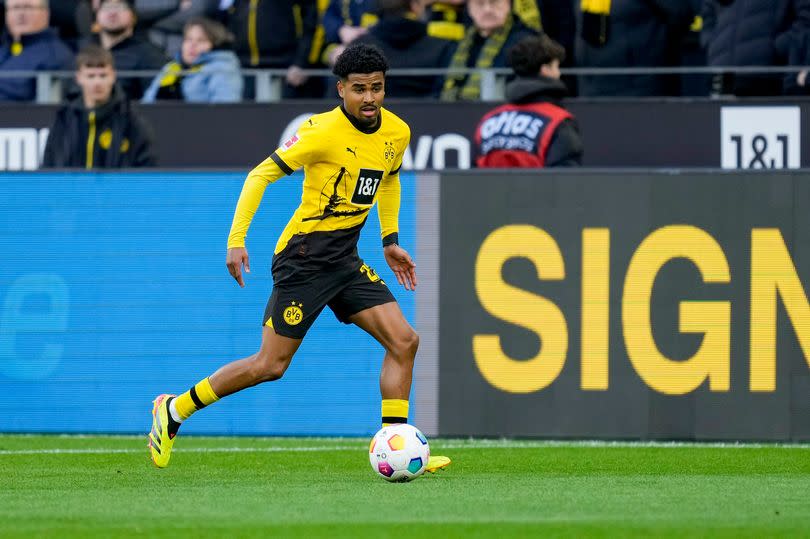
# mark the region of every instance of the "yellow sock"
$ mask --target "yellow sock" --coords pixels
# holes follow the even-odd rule
[[[184,420],[197,411],[220,399],[214,392],[207,377],[194,386],[188,391],[175,398],[173,403],[180,417]]]
[[[382,410],[382,427],[397,423],[407,423],[408,419],[409,404],[408,400],[398,399],[383,399],[381,408]]]

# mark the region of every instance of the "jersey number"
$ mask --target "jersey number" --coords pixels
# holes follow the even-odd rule
[[[384,171],[369,169],[360,169],[359,174],[354,193],[351,200],[352,203],[362,205],[372,205],[374,197],[381,182]]]

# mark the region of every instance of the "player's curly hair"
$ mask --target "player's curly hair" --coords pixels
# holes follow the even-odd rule
[[[338,57],[332,70],[334,74],[344,80],[352,73],[359,74],[367,74],[379,71],[384,73],[388,70],[389,66],[384,54],[381,49],[374,45],[365,43],[350,44]]]

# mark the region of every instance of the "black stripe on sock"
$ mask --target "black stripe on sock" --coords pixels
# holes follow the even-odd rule
[[[205,407],[205,406],[198,396],[195,387],[190,388],[190,395],[194,403],[197,410],[199,410]]]
[[[407,423],[407,417],[386,416],[382,416],[382,423]]]

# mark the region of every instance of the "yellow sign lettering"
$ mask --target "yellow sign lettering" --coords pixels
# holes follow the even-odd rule
[[[655,343],[650,322],[650,303],[653,285],[662,266],[674,258],[685,258],[696,265],[706,283],[730,283],[730,273],[727,260],[721,247],[712,236],[697,227],[685,225],[673,225],[658,229],[646,238],[633,255],[626,275],[622,304],[623,333],[629,358],[641,378],[652,388],[664,394],[679,395],[693,391],[708,378],[711,391],[728,391],[730,383],[730,301],[685,301],[680,303],[680,332],[704,334],[703,342],[695,355],[684,361],[673,361],[662,354]]]
[[[779,229],[753,229],[751,236],[751,291],[750,326],[750,391],[776,391],[776,348],[777,296],[781,297],[789,319],[794,329],[806,361],[810,364],[810,308],[807,297],[781,233]]]
[[[581,388],[585,390],[607,390],[609,382],[608,377],[609,351],[609,325],[610,233],[609,229],[603,228],[583,229],[582,242],[582,287],[581,336]]]
[[[528,393],[543,389],[556,379],[565,364],[568,344],[568,332],[565,318],[557,305],[545,298],[506,283],[502,276],[503,265],[512,258],[526,258],[534,264],[539,280],[562,280],[565,276],[564,262],[558,245],[548,233],[532,225],[508,225],[493,231],[482,244],[477,256],[475,270],[475,284],[478,297],[483,307],[493,316],[536,333],[542,345],[536,356],[527,360],[516,360],[504,354],[499,335],[474,335],[473,340],[473,353],[478,368],[485,379],[496,388],[513,393]]]

